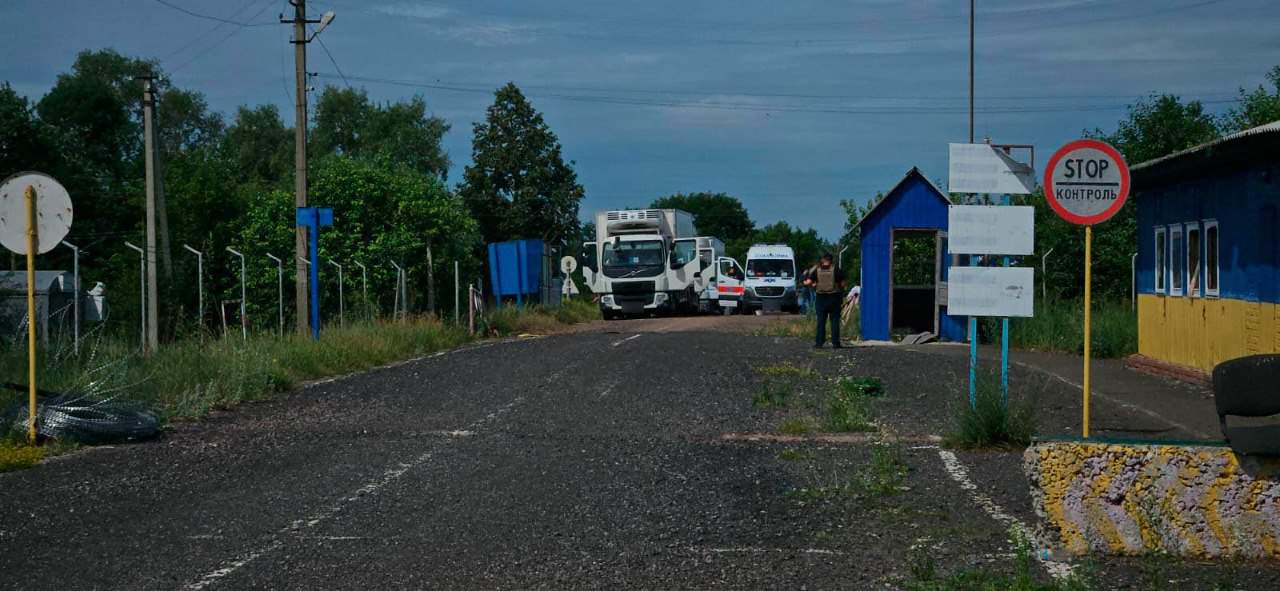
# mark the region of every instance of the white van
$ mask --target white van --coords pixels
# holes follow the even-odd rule
[[[766,311],[770,312],[783,311],[794,313],[799,312],[796,278],[797,270],[793,248],[785,245],[753,245],[748,250],[745,271],[743,302],[744,311]]]

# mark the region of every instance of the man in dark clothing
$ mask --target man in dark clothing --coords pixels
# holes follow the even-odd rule
[[[825,344],[827,318],[830,319],[832,342],[833,348],[842,348],[839,332],[842,302],[846,278],[842,271],[835,268],[833,254],[827,253],[822,256],[819,266],[806,274],[803,284],[815,290],[816,295],[817,328],[816,333],[815,348],[820,348]]]

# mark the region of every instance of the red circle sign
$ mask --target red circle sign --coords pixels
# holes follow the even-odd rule
[[[1049,204],[1059,216],[1072,223],[1083,225],[1091,225],[1107,221],[1122,208],[1128,196],[1130,188],[1130,175],[1128,167],[1121,154],[1112,146],[1099,140],[1084,139],[1071,142],[1056,151],[1050,159],[1045,171],[1044,182],[1045,195]]]

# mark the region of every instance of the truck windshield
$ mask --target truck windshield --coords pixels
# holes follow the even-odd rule
[[[747,276],[752,277],[771,277],[790,278],[795,276],[793,261],[785,259],[752,259],[747,261]]]
[[[665,259],[662,241],[654,240],[619,242],[616,247],[612,242],[605,243],[603,250],[602,270],[606,276],[613,278],[640,277],[650,277],[660,275],[665,269]]]

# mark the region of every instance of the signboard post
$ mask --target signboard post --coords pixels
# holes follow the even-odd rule
[[[50,251],[66,237],[72,222],[73,212],[70,198],[64,187],[53,178],[39,172],[24,172],[13,175],[0,184],[0,243],[16,254],[26,254],[26,285],[28,341],[28,437],[30,445],[35,445],[37,437],[36,421],[37,399],[36,365],[37,361],[35,286],[35,256]]]
[[[976,317],[1002,317],[1001,369],[1001,393],[1007,403],[1008,371],[1008,317],[1031,317],[1034,312],[1034,270],[1030,268],[1008,268],[1008,255],[1026,255],[1034,252],[1034,208],[1029,206],[985,206],[951,205],[948,214],[948,251],[954,254],[983,255],[1004,255],[1004,267],[951,267],[948,282],[948,314],[970,316],[970,403],[976,408],[976,372],[977,358]]]
[[[1123,156],[1112,146],[1099,140],[1083,139],[1071,142],[1056,151],[1049,161],[1045,171],[1044,190],[1049,205],[1061,217],[1070,222],[1085,226],[1084,311],[1083,339],[1083,402],[1082,432],[1085,439],[1089,437],[1091,329],[1091,256],[1092,226],[1110,219],[1123,207],[1130,189],[1130,174]]]
[[[319,287],[318,271],[319,267],[318,246],[318,235],[321,227],[332,226],[333,222],[333,212],[332,208],[316,207],[299,207],[296,211],[296,225],[308,228],[309,232],[309,258],[308,262],[310,279],[310,321],[313,340],[319,340],[320,334]]]

